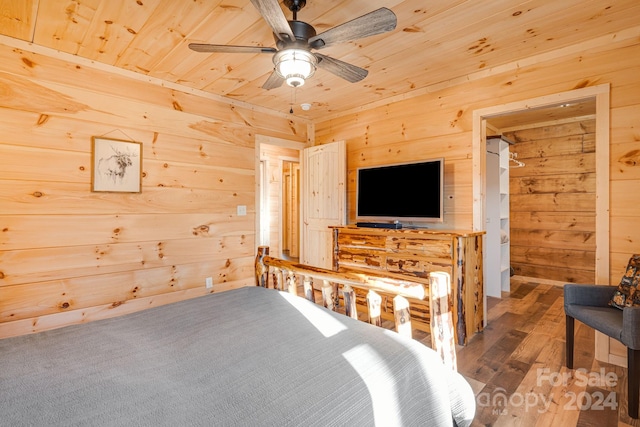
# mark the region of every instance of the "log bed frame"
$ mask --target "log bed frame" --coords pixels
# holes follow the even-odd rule
[[[432,347],[440,356],[445,364],[453,370],[457,370],[453,321],[453,316],[449,309],[448,290],[450,286],[450,275],[446,272],[431,272],[428,287],[421,283],[407,280],[405,276],[389,273],[382,275],[375,275],[370,272],[353,269],[339,272],[297,263],[269,256],[269,246],[259,246],[255,262],[256,286],[275,289],[297,295],[298,284],[301,279],[305,298],[315,303],[314,284],[321,289],[322,299],[321,303],[330,310],[337,311],[340,303],[339,292],[342,293],[345,315],[358,320],[354,287],[367,290],[368,322],[377,326],[382,326],[381,311],[381,294],[394,295],[393,306],[396,333],[412,338],[412,330],[409,309],[410,300],[428,300],[430,309],[430,323]]]

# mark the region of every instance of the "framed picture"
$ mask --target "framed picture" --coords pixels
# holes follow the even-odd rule
[[[124,192],[137,193],[141,192],[142,156],[142,144],[138,142],[110,139],[99,137],[93,137],[92,158],[93,165],[92,180],[92,191],[97,192]]]

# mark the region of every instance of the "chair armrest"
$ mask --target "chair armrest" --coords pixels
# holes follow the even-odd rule
[[[634,306],[632,307],[625,307],[623,310],[623,324],[621,342],[633,350],[640,350],[640,306]]]
[[[564,306],[572,305],[591,306],[598,306],[603,307],[608,306],[609,302],[613,296],[617,288],[616,286],[600,285],[570,284],[565,284],[563,288],[564,290]]]

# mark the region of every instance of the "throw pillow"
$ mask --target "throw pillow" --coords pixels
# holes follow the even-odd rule
[[[640,254],[634,254],[630,259],[625,273],[609,304],[610,305],[621,309],[625,307],[636,306],[640,306],[640,289],[638,289],[640,278]]]

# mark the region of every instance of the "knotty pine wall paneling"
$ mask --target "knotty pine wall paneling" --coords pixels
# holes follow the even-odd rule
[[[542,54],[528,61],[509,64],[494,70],[480,67],[477,73],[421,90],[413,97],[406,96],[371,109],[359,109],[315,123],[316,144],[342,140],[347,142],[349,180],[348,219],[354,223],[355,169],[360,166],[415,160],[443,156],[445,160],[445,222],[438,227],[448,229],[472,229],[472,118],[474,110],[554,94],[583,87],[610,84],[610,176],[597,179],[610,179],[610,280],[613,285],[618,283],[631,254],[638,252],[640,245],[640,210],[634,202],[635,188],[640,187],[640,157],[638,153],[640,105],[640,43],[637,38],[598,44],[584,44],[584,48]]]
[[[511,224],[510,241],[511,265],[516,275],[564,282],[591,283],[595,275],[595,207],[596,201],[595,144],[595,121],[591,119],[582,121],[524,129],[505,133],[506,138],[515,143],[509,148],[525,166],[520,168],[510,167],[510,212]]]
[[[229,288],[252,285],[255,235],[255,136],[259,134],[305,142],[307,127],[288,116],[272,115],[240,105],[232,105],[193,91],[178,91],[102,68],[91,68],[62,56],[49,56],[0,45],[0,290],[0,337],[34,332],[53,327],[107,317]],[[91,191],[91,136],[139,141],[143,144],[142,193],[95,193]],[[236,216],[236,205],[247,205],[247,216]],[[205,277],[213,277],[213,289],[205,289]]]

